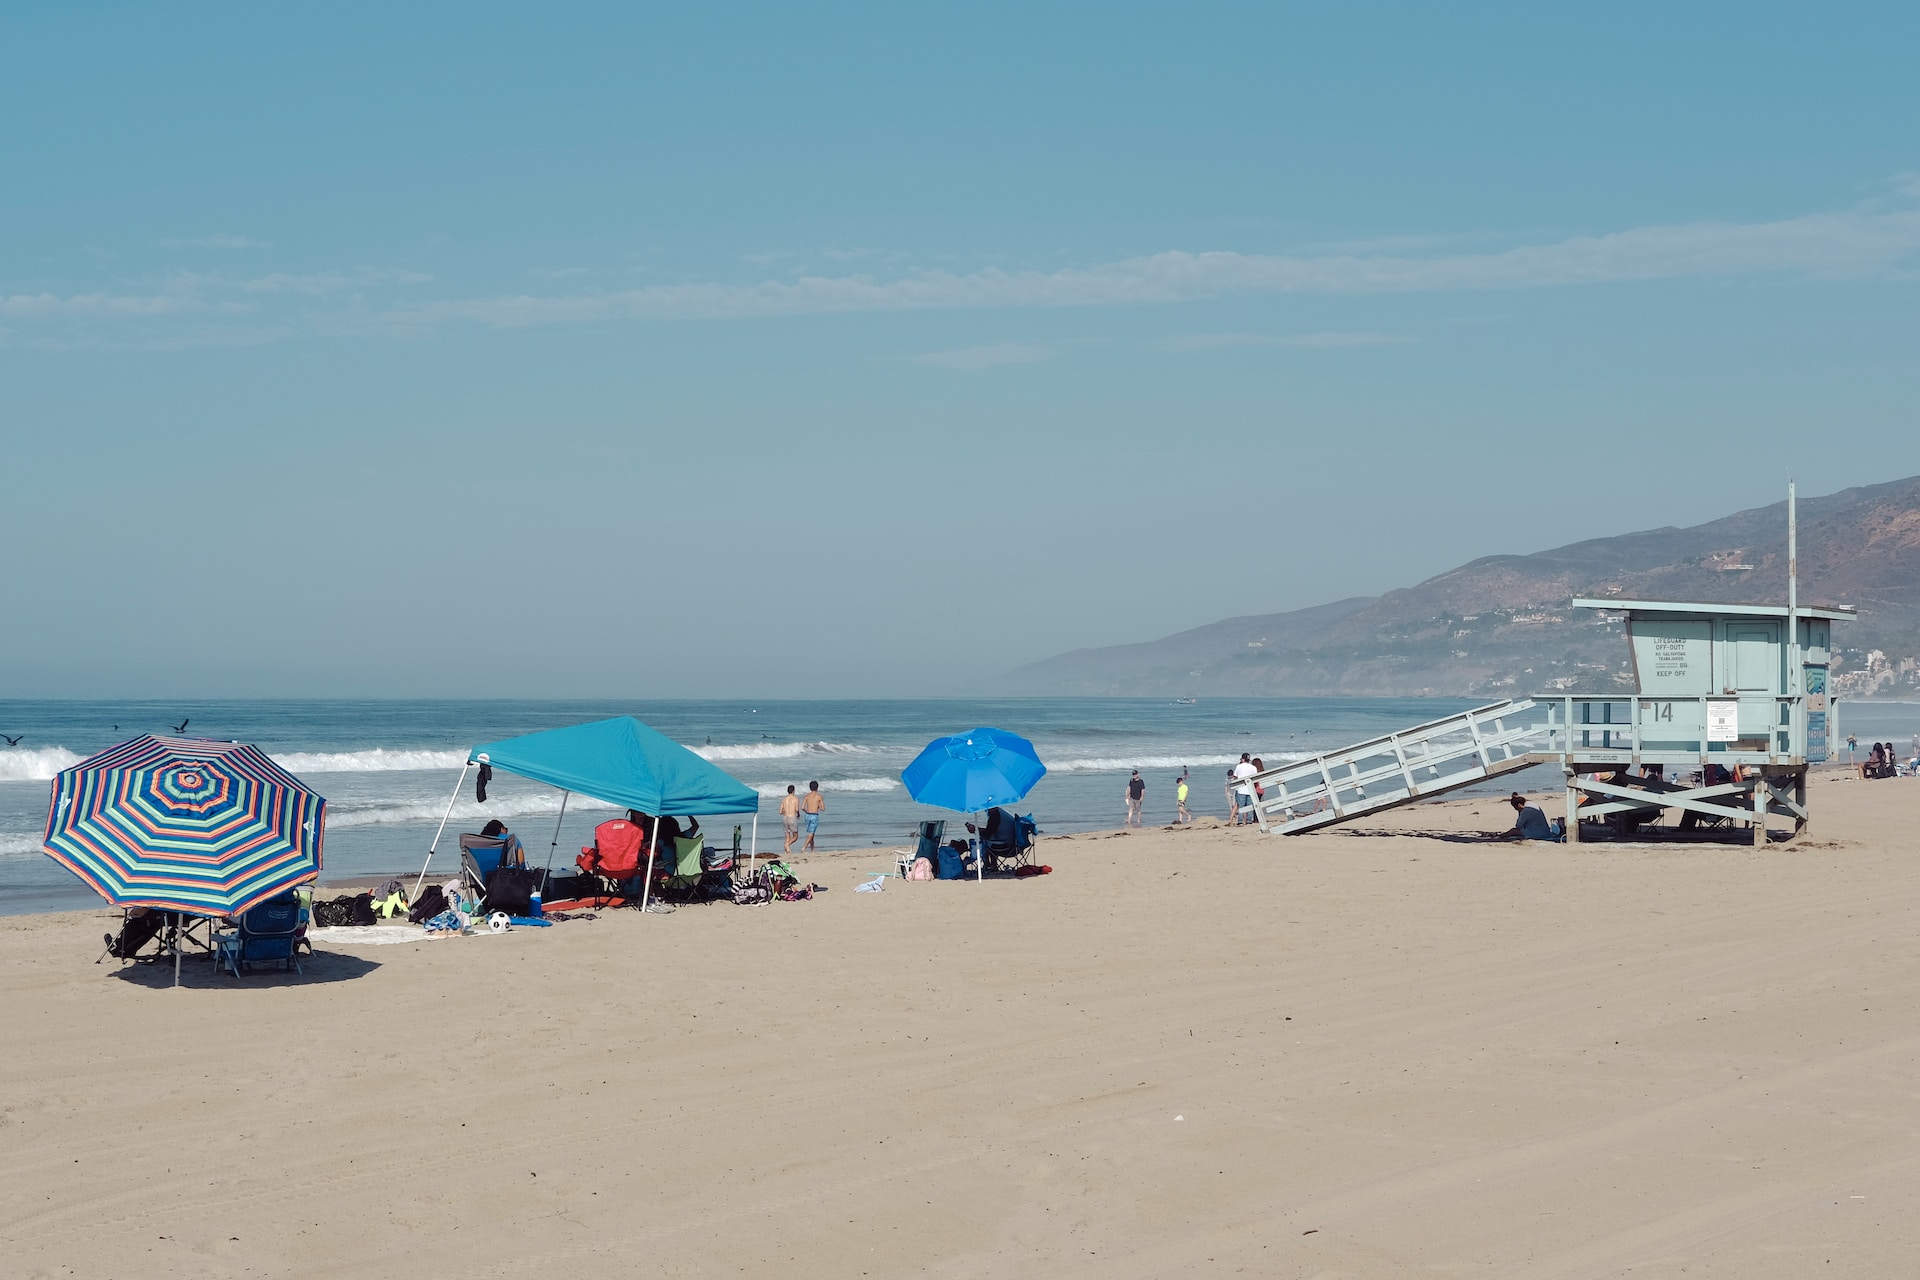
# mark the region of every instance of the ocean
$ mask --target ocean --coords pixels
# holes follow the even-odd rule
[[[419,871],[471,745],[619,714],[632,715],[715,762],[763,795],[759,848],[780,847],[776,796],[817,779],[828,803],[818,842],[822,850],[876,850],[875,870],[890,865],[877,851],[899,846],[920,817],[953,816],[915,804],[899,781],[899,772],[930,739],[987,724],[1030,737],[1050,772],[1017,808],[1034,816],[1043,834],[1118,827],[1124,819],[1124,784],[1134,767],[1146,778],[1145,817],[1153,825],[1172,821],[1174,779],[1192,769],[1192,813],[1226,815],[1225,772],[1244,750],[1272,765],[1466,709],[1479,700],[1431,698],[1204,699],[1191,705],[1163,699],[1040,699],[741,701],[400,701],[394,700],[98,701],[0,701],[0,732],[20,742],[0,748],[0,915],[91,907],[99,898],[41,852],[51,777],[90,754],[144,732],[166,733],[186,719],[186,734],[257,744],[328,799],[324,876],[328,881]],[[613,809],[574,796],[556,832],[561,796],[551,787],[499,773],[484,805],[475,803],[469,774],[433,865],[444,872],[458,864],[452,835],[499,816],[515,831],[536,860],[566,864]],[[1920,705],[1848,704],[1842,731],[1905,745],[1920,726]],[[1559,787],[1545,769],[1503,780],[1497,786]],[[733,818],[711,822],[710,839],[728,839]]]

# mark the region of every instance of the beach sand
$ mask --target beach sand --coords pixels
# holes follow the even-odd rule
[[[9,1276],[1098,1276],[1883,1276],[1920,1274],[1920,867],[1909,838],[1920,783],[1821,777],[1809,837],[1771,848],[1469,845],[1408,833],[1505,827],[1512,813],[1495,798],[1417,806],[1330,833],[1287,839],[1216,826],[1042,840],[1053,875],[1022,881],[851,886],[890,861],[880,850],[812,858],[802,872],[832,888],[812,903],[610,914],[545,930],[317,955],[304,979],[259,973],[238,982],[189,965],[187,989],[166,990],[170,969],[96,965],[105,912],[1,919],[0,1268]]]

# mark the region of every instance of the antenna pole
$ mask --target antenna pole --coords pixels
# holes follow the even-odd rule
[[[1788,526],[1788,623],[1789,681],[1788,692],[1791,696],[1804,694],[1804,679],[1801,667],[1801,653],[1798,630],[1797,591],[1797,514],[1794,482],[1790,478],[1787,504]]]

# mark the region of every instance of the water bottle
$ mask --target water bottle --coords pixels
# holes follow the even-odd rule
[[[530,898],[530,915],[534,918],[539,918],[543,916],[542,903],[542,891],[537,885],[532,891]]]

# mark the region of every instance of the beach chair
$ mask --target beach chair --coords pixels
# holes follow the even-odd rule
[[[576,862],[583,872],[598,877],[609,885],[612,892],[619,893],[624,885],[646,875],[645,834],[639,826],[625,819],[612,819],[595,827],[595,844],[583,849]]]
[[[910,872],[913,862],[923,856],[931,863],[936,860],[937,851],[944,841],[945,819],[918,822],[912,837],[914,845],[897,856],[896,863],[899,877],[904,880]]]
[[[513,915],[526,914],[530,909],[529,896],[539,882],[539,875],[526,869],[524,850],[518,838],[508,833],[497,837],[468,834],[460,834],[461,878],[482,910],[504,910]],[[512,873],[510,885],[501,886],[500,873],[504,868]],[[489,904],[487,897],[496,889],[501,901]]]
[[[1018,816],[1003,808],[996,808],[988,812],[985,829],[980,835],[980,847],[987,872],[1013,872],[1030,864],[1038,829],[1031,815]]]
[[[104,934],[106,949],[96,964],[111,956],[123,962],[149,963],[170,954],[167,932],[170,920],[169,915],[157,909],[130,908],[124,914],[122,927],[118,934]]]
[[[291,891],[253,906],[235,919],[232,926],[215,933],[216,962],[239,978],[242,966],[271,963],[303,974],[297,956],[298,939],[306,926],[298,896]]]
[[[666,869],[660,888],[661,895],[672,901],[687,902],[699,901],[704,895],[703,886],[705,871],[703,858],[704,848],[704,836],[696,835],[689,838],[677,838],[673,841],[674,861]]]
[[[702,852],[703,884],[709,897],[730,897],[733,889],[733,873],[742,851],[743,827],[737,823],[733,829],[731,846],[704,846]]]

